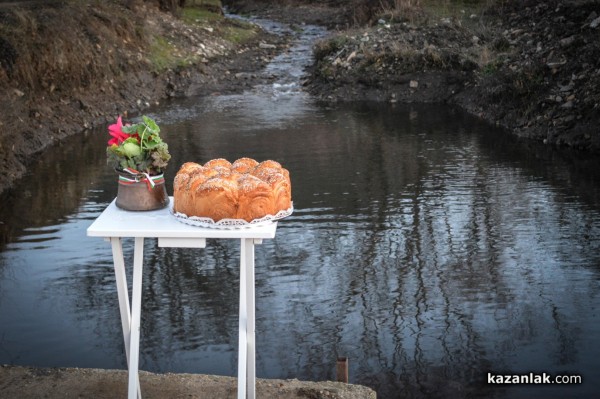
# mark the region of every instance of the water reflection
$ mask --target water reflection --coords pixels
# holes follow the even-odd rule
[[[238,96],[189,101],[158,115],[173,155],[172,165],[218,157],[234,159],[240,156],[278,159],[292,171],[296,212],[280,224],[276,239],[257,247],[257,368],[259,377],[333,380],[336,356],[350,357],[350,381],[375,387],[381,397],[592,397],[598,386],[600,277],[600,219],[597,178],[594,174],[578,175],[575,169],[541,151],[535,158],[503,139],[488,127],[451,109],[429,106],[390,106],[324,107],[307,102],[304,111],[273,123],[252,123],[252,112],[238,130],[233,127],[243,120],[245,106]],[[32,365],[125,368],[110,248],[104,241],[85,237],[85,229],[115,195],[114,174],[105,166],[103,131],[71,147],[67,145],[48,154],[16,193],[2,204],[3,247],[0,256],[0,363]],[[237,358],[238,244],[215,240],[202,250],[157,248],[155,240],[146,240],[140,368],[147,370],[235,375]],[[584,385],[556,388],[525,386],[499,388],[485,385],[486,372],[582,373]],[[132,260],[132,241],[125,241],[128,265]],[[187,118],[171,118],[174,109]],[[257,97],[254,107],[269,99]]]
[[[106,155],[101,147],[106,144],[106,133],[97,129],[71,137],[51,151],[47,151],[40,156],[14,190],[4,193],[0,198],[0,249],[14,240],[27,241],[31,237],[30,242],[44,242],[53,239],[56,230],[49,226],[66,222],[66,217],[76,210],[86,198],[101,199],[109,203],[116,194],[116,189],[107,189],[106,179],[114,177],[105,172]],[[88,209],[95,217],[98,209]]]

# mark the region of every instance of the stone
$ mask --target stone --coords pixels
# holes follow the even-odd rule
[[[562,107],[560,108],[569,109],[573,108],[574,104],[573,101],[568,101],[566,102],[560,106]]]
[[[574,85],[573,84],[572,80],[569,84],[565,85],[564,86],[559,84],[559,91],[562,92],[568,92],[572,90]]]
[[[412,80],[409,83],[409,87],[415,89],[413,88],[417,88],[419,84],[418,81]]]
[[[561,47],[568,47],[572,45],[575,41],[575,35],[573,35],[566,38],[561,39],[560,42],[559,41]]]

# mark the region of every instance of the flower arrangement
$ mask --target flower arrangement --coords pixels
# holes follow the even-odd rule
[[[168,145],[162,141],[159,133],[160,129],[154,120],[146,116],[142,116],[142,120],[136,124],[123,125],[121,116],[119,116],[115,124],[110,125],[108,128],[109,133],[112,137],[108,142],[107,153],[109,165],[111,164],[118,170],[126,171],[131,174],[143,174],[147,176],[154,176],[161,175],[166,167],[171,157],[168,150]]]

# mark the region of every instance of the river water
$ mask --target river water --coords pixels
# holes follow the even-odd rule
[[[280,222],[276,238],[256,247],[257,373],[261,378],[335,379],[336,357],[349,357],[350,381],[375,388],[380,398],[447,398],[454,397],[539,398],[592,397],[600,390],[600,189],[597,160],[580,166],[563,160],[550,150],[520,143],[490,126],[447,106],[429,105],[360,104],[320,105],[299,90],[302,66],[310,62],[310,42],[324,33],[305,25],[294,48],[274,61],[264,73],[278,76],[274,83],[240,95],[190,98],[150,112],[160,123],[173,156],[168,174],[168,192],[178,166],[187,161],[203,162],[220,156],[233,160],[242,156],[279,161],[291,171],[295,214]],[[101,239],[86,237],[86,229],[116,195],[116,176],[105,163],[106,130],[102,129],[76,136],[40,157],[20,186],[2,198],[0,229],[0,364],[73,367],[126,368],[110,246]],[[154,240],[146,240],[140,369],[158,372],[180,372],[237,375],[238,242],[209,240],[206,250],[158,248]],[[487,373],[540,373],[582,375],[582,385],[487,385]],[[133,241],[125,240],[126,262],[131,265]]]

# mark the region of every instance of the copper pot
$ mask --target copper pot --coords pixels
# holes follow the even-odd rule
[[[130,173],[123,171],[117,171],[119,175],[118,190],[116,204],[119,208],[130,211],[147,211],[159,209],[166,207],[170,201],[166,191],[164,175],[150,176],[141,173],[137,174]],[[150,184],[149,177],[154,184]]]

